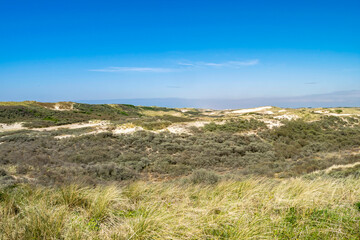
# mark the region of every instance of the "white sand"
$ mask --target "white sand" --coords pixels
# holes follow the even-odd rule
[[[130,134],[135,132],[138,131],[145,130],[141,127],[138,126],[134,127],[129,127],[131,128],[121,127],[114,130],[113,131],[114,134]]]
[[[300,117],[296,115],[290,115],[284,114],[286,115],[276,116],[273,118],[278,119],[285,119],[290,120],[297,119]]]
[[[6,124],[0,123],[0,132],[11,131],[12,131],[20,130],[27,129],[21,125],[24,123],[18,122],[20,123]]]
[[[267,106],[263,107],[253,108],[247,109],[243,109],[231,111],[230,113],[234,113],[241,114],[245,113],[258,112],[268,109],[269,109],[273,108],[270,106]]]

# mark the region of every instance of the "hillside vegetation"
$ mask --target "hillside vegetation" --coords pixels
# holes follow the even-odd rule
[[[96,105],[72,103],[7,102],[0,104],[0,239],[358,239],[360,232],[360,115],[359,108],[303,109],[284,109],[273,107],[239,110],[174,109],[155,107],[144,107],[120,104]]]

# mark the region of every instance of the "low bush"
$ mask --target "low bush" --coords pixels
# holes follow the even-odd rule
[[[220,179],[219,175],[218,175],[215,173],[214,172],[203,169],[199,169],[199,170],[192,171],[194,172],[189,176],[189,181],[194,184],[214,184],[218,183],[219,179]]]
[[[254,130],[266,129],[267,127],[265,123],[264,122],[253,119],[247,120],[239,119],[235,119],[237,120],[231,119],[233,120],[228,121],[224,124],[217,124],[213,122],[208,124],[207,124],[203,127],[204,131],[215,132],[215,131],[232,132],[240,132]]]

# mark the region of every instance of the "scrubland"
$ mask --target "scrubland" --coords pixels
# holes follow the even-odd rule
[[[4,126],[21,123],[23,128],[0,130],[0,239],[360,239],[360,114],[359,108],[309,109],[284,109],[272,107],[233,111],[228,110],[218,111],[195,109],[174,109],[125,105],[93,105],[70,103],[11,102],[0,104],[0,123]],[[71,129],[68,124],[82,124],[90,121],[102,123]],[[137,129],[126,134],[116,130],[127,126]],[[173,133],[167,129],[174,126],[183,128],[187,130]]]

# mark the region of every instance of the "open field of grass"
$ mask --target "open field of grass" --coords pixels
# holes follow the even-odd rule
[[[112,186],[102,187],[84,187],[69,185],[56,188],[32,187],[28,185],[20,185],[0,190],[0,239],[7,239],[358,239],[360,234],[360,180],[351,178],[306,180],[298,178],[285,180],[251,179],[241,181],[226,181],[211,185],[164,182],[157,183],[137,182],[121,187]]]

